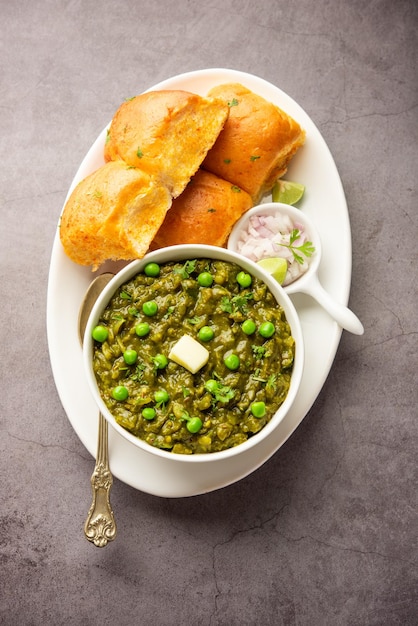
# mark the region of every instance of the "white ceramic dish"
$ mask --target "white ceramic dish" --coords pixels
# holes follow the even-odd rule
[[[160,497],[187,497],[215,490],[231,484],[253,472],[268,460],[284,443],[299,425],[315,401],[330,371],[341,338],[341,329],[318,304],[308,296],[296,293],[292,298],[300,317],[305,347],[305,366],[299,393],[291,409],[271,437],[263,441],[244,462],[240,456],[215,466],[208,472],[204,465],[194,467],[193,473],[186,466],[178,465],[175,470],[161,461],[148,455],[124,439],[113,428],[109,429],[109,452],[112,472],[118,479],[135,488]],[[204,95],[214,86],[223,82],[239,82],[281,107],[292,116],[305,128],[307,135],[306,143],[293,159],[286,177],[303,183],[306,189],[303,201],[303,211],[312,218],[320,234],[323,244],[320,280],[329,293],[341,302],[348,303],[351,277],[351,235],[347,206],[340,178],[332,156],[322,136],[306,112],[291,98],[275,86],[259,77],[229,69],[207,69],[179,75],[155,85],[151,89],[184,89]],[[61,247],[58,226],[51,257],[47,301],[47,331],[52,370],[60,398],[71,424],[82,442],[93,457],[96,453],[98,422],[96,403],[89,389],[83,366],[82,348],[79,344],[77,330],[78,311],[86,290],[93,277],[90,269],[76,265],[67,258]],[[106,127],[96,140],[80,165],[69,190],[68,195],[79,181],[103,163],[103,150],[106,134]]]
[[[137,446],[148,455],[160,457],[164,463],[193,465],[205,464],[209,472],[215,464],[222,463],[228,459],[233,460],[237,455],[251,456],[255,447],[262,444],[263,440],[270,437],[289,411],[297,395],[302,377],[304,362],[303,336],[297,312],[291,300],[280,285],[255,264],[232,251],[217,247],[205,245],[182,245],[169,247],[149,253],[141,260],[132,262],[118,273],[107,285],[97,300],[87,323],[84,345],[84,365],[89,386],[99,408],[110,424],[120,436],[127,439],[132,445]],[[224,451],[213,453],[188,455],[171,453],[151,446],[126,430],[117,423],[101,396],[93,369],[93,342],[91,338],[92,332],[109,301],[119,287],[141,272],[147,263],[154,262],[160,265],[174,261],[182,261],[197,258],[209,258],[238,264],[244,270],[264,281],[284,311],[295,341],[296,349],[289,391],[283,403],[275,414],[262,430],[244,443]]]
[[[289,217],[295,225],[299,223],[314,245],[315,251],[310,261],[307,271],[292,282],[284,287],[287,294],[304,293],[313,297],[345,330],[360,335],[364,333],[364,328],[360,321],[352,311],[332,297],[322,286],[318,278],[318,273],[322,256],[322,246],[319,234],[312,220],[300,210],[290,205],[272,202],[263,204],[252,208],[241,217],[235,225],[228,239],[228,250],[240,252],[239,245],[242,233],[247,231],[250,220],[254,216],[273,216],[278,214]]]

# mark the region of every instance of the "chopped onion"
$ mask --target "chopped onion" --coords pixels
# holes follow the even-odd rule
[[[302,255],[303,263],[298,262],[289,247],[291,234],[296,228],[299,232],[299,236],[291,245],[296,248],[308,242],[309,236],[305,231],[302,223],[293,222],[289,215],[275,214],[277,215],[255,215],[250,218],[246,230],[242,232],[237,243],[237,251],[244,256],[256,262],[264,258],[281,257],[287,261],[288,269],[283,285],[285,286],[293,282],[308,269],[310,259]]]

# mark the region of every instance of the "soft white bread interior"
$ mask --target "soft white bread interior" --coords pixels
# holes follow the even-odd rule
[[[157,179],[168,188],[173,197],[177,197],[185,188],[191,177],[197,170],[222,129],[229,114],[227,103],[220,99],[204,97],[181,90],[163,90],[144,93],[124,102],[119,108],[112,119],[105,147],[105,157],[106,161],[121,159],[130,165],[138,167]]]
[[[70,196],[64,208],[60,223],[60,238],[66,254],[75,262],[81,265],[91,265],[94,270],[106,260],[129,260],[142,257],[146,253],[172,202],[169,191],[144,172],[119,160],[107,163],[79,183]]]

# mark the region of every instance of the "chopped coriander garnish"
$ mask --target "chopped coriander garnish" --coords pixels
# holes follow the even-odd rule
[[[304,258],[300,255],[302,254],[309,258],[315,252],[315,248],[310,240],[299,246],[293,246],[294,242],[298,240],[301,234],[300,229],[293,229],[290,236],[289,244],[281,243],[278,244],[289,249],[292,253],[295,260],[300,264],[304,264]]]
[[[240,187],[236,186],[237,185],[232,185],[231,188],[232,191],[236,193],[240,193],[241,191]]]
[[[255,357],[260,359],[263,358],[266,352],[266,348],[267,347],[263,346],[252,345],[252,350]]]
[[[221,297],[220,306],[222,311],[232,314],[238,312],[245,314],[248,308],[248,301],[254,298],[253,292],[249,292],[234,296],[231,299],[226,296]]]
[[[192,317],[194,318],[188,318],[187,321],[189,324],[194,325],[198,324],[201,320],[201,317],[197,316]]]
[[[277,379],[277,375],[275,374],[271,374],[268,379],[267,382],[266,388],[267,386],[267,388],[275,390],[277,386],[276,383]]]
[[[191,393],[190,389],[184,386],[182,386],[182,393],[184,398],[189,397]]]
[[[138,148],[136,154],[138,158],[142,158],[143,157],[143,153],[139,147]]]
[[[136,366],[134,372],[131,376],[130,378],[135,381],[140,381],[143,377],[144,371],[146,368],[146,366],[144,362],[138,362]]]
[[[206,390],[210,393],[212,397],[213,403],[219,402],[224,404],[228,402],[235,396],[235,391],[229,386],[225,385],[221,382],[214,379],[209,379],[205,385]]]
[[[257,160],[261,158],[260,157],[259,155],[253,155],[251,156],[250,157],[250,161],[252,161],[252,162]]]
[[[189,278],[191,274],[195,271],[196,261],[197,260],[187,260],[184,265],[180,268],[176,268],[175,267],[174,272],[180,274],[183,279],[185,279]]]
[[[169,306],[166,313],[164,314],[163,319],[165,320],[169,318],[173,313],[175,309],[175,307],[173,306]]]
[[[226,296],[224,296],[221,298],[220,307],[221,305],[221,310],[227,313],[232,313],[232,311],[233,309],[231,300]]]
[[[233,98],[232,101],[230,101],[227,103],[229,107],[236,106],[240,103],[239,102],[236,98]]]
[[[237,295],[232,298],[232,302],[234,306],[234,308],[243,313],[247,313],[248,301],[253,299],[254,296],[252,292],[248,292],[248,293]]]

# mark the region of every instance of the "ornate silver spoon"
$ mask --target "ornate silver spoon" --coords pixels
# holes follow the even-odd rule
[[[108,423],[101,413],[99,413],[99,424],[97,453],[95,467],[91,478],[91,482],[93,498],[84,527],[84,531],[86,538],[98,547],[105,547],[109,541],[114,541],[116,534],[116,525],[112,508],[110,502],[110,492],[113,482],[113,478],[109,467],[108,452]],[[110,272],[97,276],[89,286],[80,309],[78,322],[79,336],[81,343],[83,342],[87,321],[93,306],[98,296],[105,286],[113,276]]]

